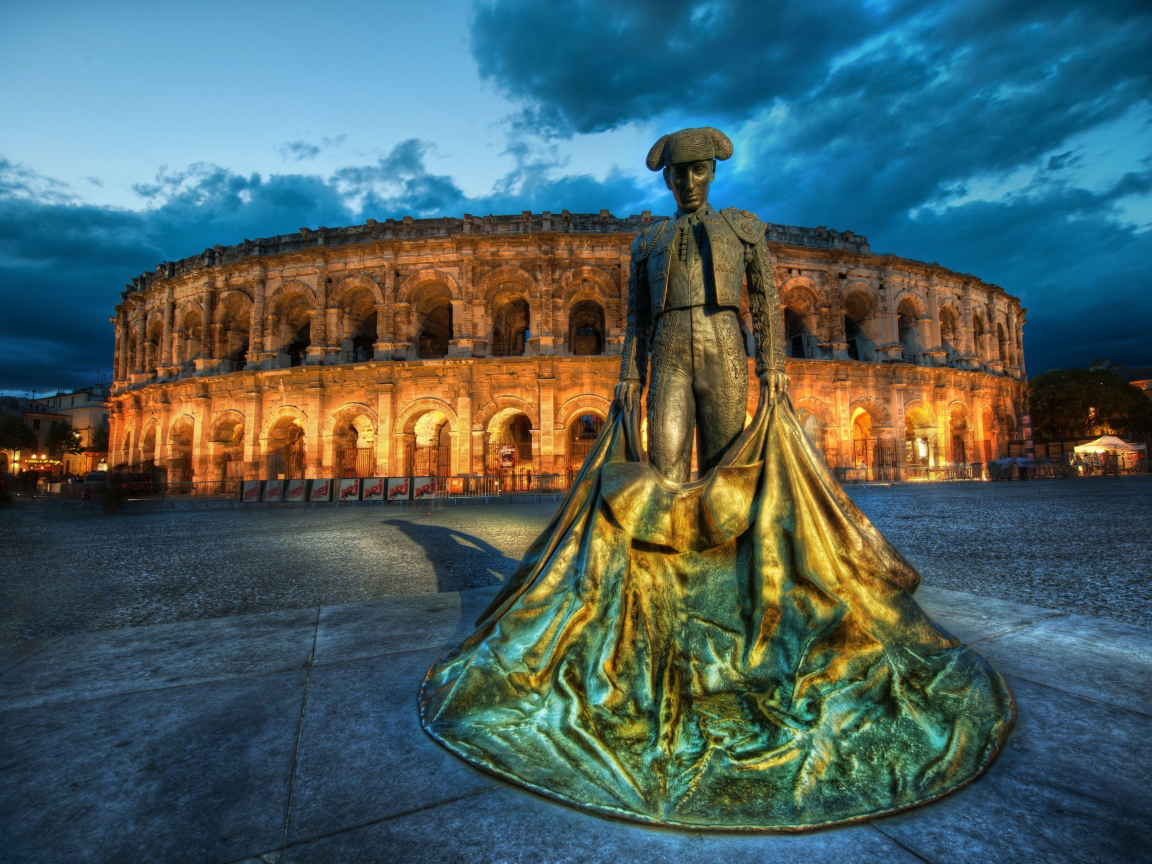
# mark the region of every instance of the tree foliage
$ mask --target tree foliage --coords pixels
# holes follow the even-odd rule
[[[37,440],[36,436],[30,428],[19,418],[11,415],[0,417],[0,449],[9,450],[26,450],[35,448]]]
[[[81,453],[81,438],[72,428],[69,421],[59,421],[54,424],[47,433],[46,442],[49,452],[55,455],[59,455],[63,452],[72,453]]]
[[[106,424],[98,427],[93,434],[91,440],[89,449],[101,453],[105,453],[108,451],[109,443],[110,427]]]
[[[1033,378],[1030,383],[1032,424],[1035,438],[1039,440],[1071,439],[1111,434],[1146,433],[1152,431],[1152,401],[1138,388],[1118,378],[1110,372],[1072,369],[1060,371],[1053,370]]]

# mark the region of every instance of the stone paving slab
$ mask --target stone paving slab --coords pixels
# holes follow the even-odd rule
[[[976,643],[973,647],[1003,673],[1048,685],[1075,694],[1152,715],[1152,629],[1134,625],[1075,615],[1062,615]]]
[[[203,682],[216,679],[255,675],[304,668],[310,661],[316,632],[317,610],[312,608],[152,626],[70,634],[0,676],[0,710]]]
[[[387,861],[485,864],[489,862],[548,862],[554,864],[666,864],[673,861],[730,863],[735,862],[867,862],[902,864],[919,860],[869,826],[788,836],[705,835],[657,829],[591,816],[512,787],[506,786],[285,850],[281,864],[354,864]]]
[[[1152,822],[1152,723],[1147,700],[1152,630],[927,587],[916,596],[938,623],[970,642],[1006,674],[1018,701],[1020,723],[989,772],[966,789],[926,807],[863,825],[796,836],[699,834],[656,830],[580,813],[482,775],[434,744],[420,729],[415,698],[426,668],[447,646],[466,636],[493,589],[83,634],[7,649],[0,677],[0,860],[38,861],[311,862],[340,861],[896,861],[1152,861],[1147,828]]]
[[[57,641],[63,637],[55,636],[28,640],[20,642],[0,644],[0,674],[4,673]]]
[[[497,786],[501,781],[474,769],[436,744],[422,729],[416,705],[416,691],[425,673],[442,651],[438,649],[382,656],[313,669],[292,806],[289,841],[296,841],[387,818]]]
[[[937,623],[947,622],[946,629],[963,642],[968,643],[987,638],[1031,623],[1062,614],[1059,611],[987,597],[980,597],[976,603],[972,594],[923,584],[914,594],[915,599]]]
[[[19,864],[148,861],[172,863],[233,860],[279,846],[281,842],[307,671],[295,671],[0,712],[0,860]]]

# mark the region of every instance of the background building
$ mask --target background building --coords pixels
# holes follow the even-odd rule
[[[0,449],[0,474],[7,472],[17,474],[25,472],[58,472],[63,470],[63,463],[49,452],[48,434],[58,424],[67,422],[67,417],[52,410],[47,401],[23,397],[0,396],[0,417],[12,417],[18,419],[31,430],[33,445],[26,448]]]
[[[40,400],[48,409],[64,416],[80,437],[81,453],[64,453],[61,458],[66,472],[80,474],[95,470],[100,462],[104,461],[107,451],[107,436],[110,410],[107,403],[110,392],[108,385],[101,382],[88,387],[66,392],[62,390],[55,395]]]
[[[622,345],[631,241],[651,217],[563,213],[375,222],[339,229],[324,228],[211,249],[132,280],[115,311],[116,340],[109,463],[165,470],[168,480],[521,472],[558,473],[576,469],[609,410]],[[794,402],[812,440],[831,466],[935,466],[992,459],[1005,454],[1020,427],[1024,374],[1022,338],[1025,310],[1000,288],[932,264],[871,253],[866,239],[848,232],[770,225],[768,238],[781,295]],[[749,357],[754,347],[746,295],[741,312]],[[751,387],[748,411],[754,412],[759,388]]]

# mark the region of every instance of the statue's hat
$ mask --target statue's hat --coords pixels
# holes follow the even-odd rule
[[[722,132],[710,126],[684,129],[661,137],[650,150],[646,160],[646,165],[650,170],[657,171],[668,165],[714,159],[727,160],[733,153],[732,141]]]

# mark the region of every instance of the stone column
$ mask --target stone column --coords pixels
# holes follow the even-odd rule
[[[128,455],[128,464],[130,468],[138,467],[140,461],[139,456],[141,452],[142,442],[142,405],[138,400],[134,400],[132,404],[132,433],[133,437],[131,450]]]
[[[136,349],[136,353],[133,371],[136,375],[143,373],[145,360],[144,353],[145,353],[146,323],[146,317],[142,308],[135,311],[137,318],[135,327]]]
[[[326,263],[322,263],[316,278],[316,305],[311,316],[310,344],[307,350],[306,364],[322,364],[327,353],[327,340],[326,317],[328,291]]]
[[[305,387],[305,410],[307,415],[305,427],[305,477],[312,479],[323,476],[323,443],[321,439],[322,417],[324,406],[324,386],[320,370],[309,370],[307,383]]]
[[[250,316],[249,349],[247,357],[247,369],[256,369],[263,359],[264,337],[265,291],[266,285],[263,270],[257,272],[253,285],[253,301]]]
[[[208,469],[210,456],[208,442],[210,436],[211,406],[211,399],[205,386],[196,396],[194,400],[193,410],[194,426],[193,424],[192,461],[193,481],[204,480],[208,478]]]
[[[113,383],[121,381],[123,374],[123,338],[122,327],[119,312],[115,317],[109,318],[109,323],[113,324],[114,328],[113,376]],[[113,440],[110,433],[110,441]]]
[[[160,364],[163,368],[173,365],[172,346],[172,339],[175,307],[174,300],[174,293],[172,287],[166,288],[163,315],[163,325]]]
[[[904,403],[904,393],[907,385],[902,381],[898,381],[891,384],[889,390],[890,404],[889,408],[892,419],[893,429],[893,437],[896,443],[896,465],[902,468],[906,465],[907,442],[906,435]]]
[[[461,386],[457,399],[456,407],[458,422],[457,431],[455,435],[456,449],[453,460],[454,474],[473,474],[473,449],[472,420],[473,404],[470,384]]]
[[[252,480],[259,479],[261,454],[260,449],[261,443],[259,438],[263,421],[261,392],[258,380],[254,379],[252,384],[244,390],[244,417],[245,421],[243,449],[245,468],[244,475],[246,479]]]
[[[217,358],[214,327],[215,319],[215,278],[207,278],[204,283],[201,301],[202,312],[203,316],[202,327],[201,360],[212,360]]]
[[[546,368],[541,368],[538,381],[539,385],[539,406],[538,411],[540,420],[539,437],[539,460],[540,470],[545,473],[553,472],[555,449],[554,443],[555,431],[554,391],[555,381],[552,377],[551,363],[548,363]],[[537,448],[534,443],[534,453]]]
[[[378,389],[377,404],[378,425],[376,439],[376,448],[377,470],[381,476],[395,476],[396,467],[392,445],[393,441],[392,428],[395,416],[394,402],[395,396],[395,385],[390,381],[386,381],[379,384]]]

